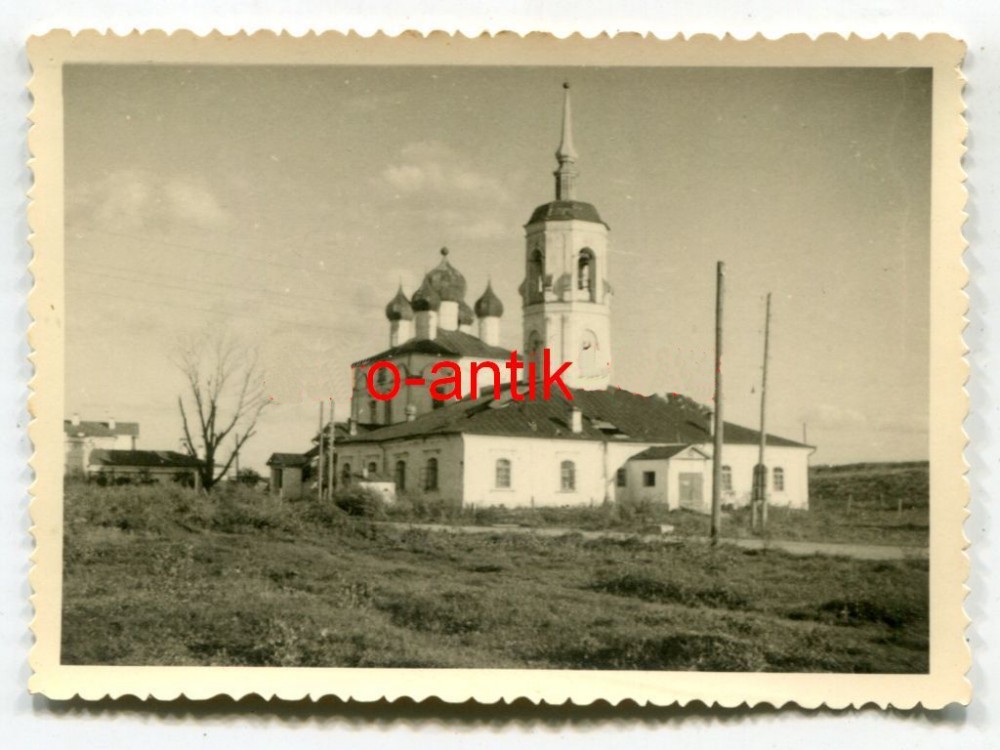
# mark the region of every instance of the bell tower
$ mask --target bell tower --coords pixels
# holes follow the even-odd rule
[[[570,87],[565,82],[561,140],[555,156],[559,165],[555,172],[555,200],[538,207],[525,226],[526,240],[525,279],[520,288],[523,302],[524,345],[522,354],[526,360],[536,359],[540,374],[543,350],[548,348],[553,371],[568,361],[570,365],[563,378],[569,387],[600,391],[610,386],[611,368],[610,314],[612,290],[608,280],[608,228],[592,204],[576,200],[577,154],[573,144]]]

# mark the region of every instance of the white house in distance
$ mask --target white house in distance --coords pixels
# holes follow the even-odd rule
[[[403,387],[395,400],[378,401],[366,389],[367,367],[379,360],[394,362],[403,377],[418,375],[430,380],[430,368],[441,359],[461,362],[465,385],[472,361],[504,362],[511,353],[497,345],[504,307],[489,285],[471,309],[465,301],[466,279],[449,261],[447,252],[409,300],[400,288],[386,307],[390,348],[355,362],[351,419],[335,431],[336,484],[342,488],[366,479],[393,479],[398,496],[420,494],[464,505],[522,507],[589,505],[612,501],[651,501],[708,513],[711,495],[713,442],[708,411],[684,396],[637,395],[611,385],[611,289],[608,249],[610,231],[594,206],[576,199],[577,173],[568,87],[564,99],[562,138],[556,154],[555,200],[536,208],[525,227],[524,281],[521,285],[523,356],[532,360],[548,349],[553,369],[571,363],[564,379],[574,398],[568,399],[555,388],[550,400],[518,401],[507,388],[497,400],[488,386],[481,397],[443,403],[432,400],[426,388]],[[808,508],[808,445],[768,434],[766,441],[767,490],[771,504]],[[722,503],[737,506],[749,503],[760,435],[757,431],[727,422],[724,428]]]
[[[82,476],[86,474],[91,463],[90,456],[95,449],[112,450],[135,450],[139,432],[139,424],[134,422],[119,422],[112,418],[104,421],[81,420],[79,414],[74,414],[71,419],[64,420],[65,449],[65,474]]]

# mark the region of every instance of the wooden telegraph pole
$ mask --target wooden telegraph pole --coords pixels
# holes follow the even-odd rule
[[[323,490],[324,468],[325,461],[324,458],[324,441],[323,437],[324,419],[324,404],[321,400],[319,403],[319,431],[318,436],[317,473],[317,498],[321,503],[323,499]]]
[[[767,469],[765,461],[766,435],[766,401],[767,379],[769,347],[769,336],[771,301],[771,293],[767,293],[766,306],[762,378],[760,408],[760,428],[758,462],[754,470],[754,480],[752,498],[752,526],[757,527],[759,518],[759,527],[761,531],[765,530],[767,523]]]
[[[723,311],[724,281],[724,262],[718,261],[717,267],[716,329],[715,334],[715,380],[714,403],[714,433],[712,499],[710,537],[712,545],[717,545],[719,541],[721,521],[721,496],[723,436],[723,402],[722,369]]]
[[[327,449],[328,455],[328,462],[327,481],[328,487],[327,498],[333,500],[336,479],[334,467],[335,455],[335,435],[334,400],[331,396],[330,400],[329,423],[330,430]]]

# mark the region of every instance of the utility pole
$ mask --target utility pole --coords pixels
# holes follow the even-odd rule
[[[332,397],[330,399],[329,424],[330,428],[328,442],[328,468],[327,477],[328,491],[327,495],[330,500],[333,500],[336,478],[334,466],[335,458],[335,422],[334,411],[335,403]]]
[[[324,462],[324,442],[323,438],[324,418],[324,404],[321,400],[319,403],[319,422],[318,443],[317,466],[317,496],[319,501],[322,502],[323,496]]]
[[[722,375],[723,315],[724,279],[724,262],[718,261],[717,266],[716,325],[715,332],[715,380],[714,403],[714,433],[712,498],[710,538],[712,546],[719,544],[721,520],[721,492],[723,437],[723,398]]]
[[[771,310],[771,293],[767,293],[766,304],[761,394],[760,405],[760,427],[758,461],[754,471],[754,480],[752,498],[752,508],[753,524],[756,528],[759,517],[759,527],[762,532],[766,529],[767,521],[767,469],[765,461],[766,435],[766,399],[769,347],[769,334]]]

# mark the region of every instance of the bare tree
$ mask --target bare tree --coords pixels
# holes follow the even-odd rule
[[[270,402],[266,394],[264,374],[256,350],[244,346],[233,336],[222,334],[190,339],[178,347],[177,364],[187,382],[187,392],[177,397],[184,432],[182,442],[187,453],[203,462],[200,472],[202,488],[209,490],[227,473],[242,447],[254,435],[259,415]],[[224,461],[220,458],[224,443],[232,434],[231,451]]]

